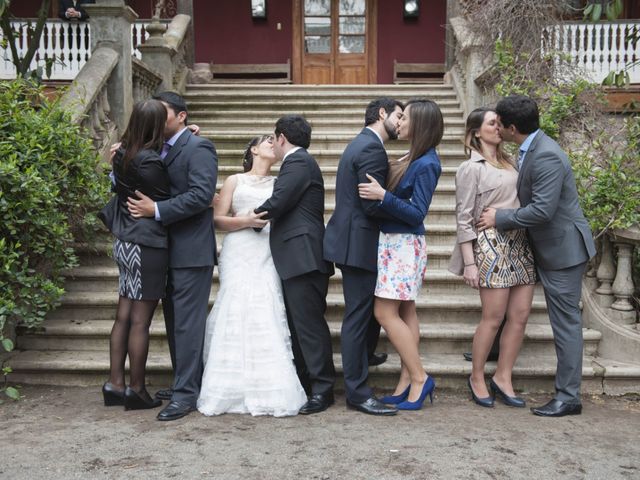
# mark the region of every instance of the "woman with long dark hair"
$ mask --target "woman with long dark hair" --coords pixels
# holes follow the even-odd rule
[[[419,354],[419,321],[416,310],[415,301],[420,291],[426,268],[427,259],[424,222],[441,172],[440,161],[435,149],[442,139],[444,127],[443,117],[437,104],[431,100],[415,99],[407,103],[399,123],[398,138],[409,140],[410,152],[398,161],[399,169],[390,161],[390,173],[386,190],[369,175],[370,182],[358,185],[361,198],[380,201],[380,208],[394,219],[381,222],[378,250],[378,274],[375,292],[374,315],[387,333],[389,339],[400,355],[402,363],[401,374],[394,394],[381,399],[383,403],[394,404],[401,410],[416,410],[421,408],[428,395],[431,401],[436,382],[424,371]]]
[[[511,230],[503,232],[491,227],[478,233],[476,226],[482,212],[486,207],[501,208],[520,208],[516,187],[518,176],[515,164],[501,149],[500,123],[496,112],[488,108],[479,108],[470,113],[467,119],[464,139],[465,149],[469,159],[460,165],[456,175],[457,243],[451,258],[450,271],[463,277],[466,284],[479,291],[482,307],[482,316],[474,335],[472,355],[472,374],[468,381],[471,397],[479,405],[491,408],[494,404],[494,398],[497,394],[505,404],[516,407],[525,407],[525,400],[515,396],[512,384],[512,371],[521,346],[531,306],[536,279],[532,252],[524,230]],[[506,314],[506,321],[500,340],[500,353],[496,371],[490,382],[491,395],[488,390],[484,378],[485,363],[497,332]]]
[[[152,399],[145,388],[145,372],[149,343],[149,327],[159,299],[164,297],[168,264],[168,245],[166,228],[152,218],[132,218],[127,207],[127,197],[136,197],[135,191],[139,191],[156,201],[166,200],[170,195],[168,175],[160,155],[164,142],[164,131],[167,113],[163,104],[156,100],[146,100],[134,105],[128,126],[121,140],[121,145],[113,157],[114,190],[116,194],[99,215],[114,236],[113,255],[119,269],[119,298],[115,322],[110,335],[110,378],[102,387],[105,406],[124,405],[126,410],[153,408],[160,406],[162,401]],[[130,374],[129,386],[125,385],[125,359],[129,356]]]

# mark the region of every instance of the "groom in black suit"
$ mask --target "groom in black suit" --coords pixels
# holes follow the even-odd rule
[[[396,139],[398,122],[404,106],[399,102],[390,98],[380,98],[369,103],[365,113],[365,127],[346,148],[339,163],[337,175],[335,211],[328,223],[324,240],[324,259],[335,263],[342,272],[345,310],[341,333],[341,348],[347,404],[351,408],[373,415],[395,415],[398,409],[382,404],[373,394],[373,390],[367,385],[370,345],[377,343],[380,327],[373,314],[374,293],[377,275],[377,256],[379,229],[375,216],[379,214],[377,206],[380,202],[361,199],[358,194],[358,184],[370,182],[366,174],[373,176],[381,185],[385,185],[388,171],[388,158],[384,146],[385,141]]]
[[[174,375],[173,389],[165,392],[171,394],[171,401],[158,415],[158,420],[167,421],[183,417],[195,408],[200,389],[203,370],[203,345],[209,297],[211,288],[213,269],[216,262],[216,245],[213,219],[212,200],[215,192],[217,177],[217,156],[213,144],[208,140],[195,135],[186,127],[187,108],[183,98],[172,92],[165,92],[153,97],[164,103],[168,113],[165,135],[166,140],[161,156],[164,160],[170,179],[171,199],[155,203],[140,192],[136,192],[139,199],[129,199],[129,210],[134,217],[145,216],[154,217],[168,227],[169,239],[169,265],[167,293],[162,303]]]
[[[311,127],[303,117],[298,115],[287,115],[278,120],[275,127],[274,150],[276,156],[282,163],[271,197],[255,210],[256,213],[267,212],[266,219],[271,219],[270,246],[275,267],[282,281],[285,302],[298,374],[310,397],[299,413],[312,414],[325,410],[334,402],[333,391],[335,372],[332,355],[331,336],[324,316],[329,277],[333,272],[332,266],[323,259],[322,243],[324,234],[324,184],[320,169],[316,161],[306,150],[310,145]]]

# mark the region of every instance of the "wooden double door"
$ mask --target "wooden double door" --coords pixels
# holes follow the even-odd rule
[[[294,0],[293,18],[294,22],[293,69],[293,79],[294,83],[313,84],[363,84],[376,83],[376,0]]]

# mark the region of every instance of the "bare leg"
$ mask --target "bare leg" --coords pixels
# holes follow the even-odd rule
[[[131,327],[129,335],[128,349],[130,364],[130,388],[140,394],[145,388],[145,371],[149,345],[149,329],[151,322],[158,300],[141,300],[139,301],[134,301],[131,311]]]
[[[419,325],[419,321],[414,301],[403,301],[400,305],[399,315],[409,328],[414,335],[416,345],[419,349],[420,336]],[[401,361],[401,371],[399,380],[393,395],[399,395],[404,392],[411,382],[409,371]]]
[[[416,341],[414,332],[399,315],[400,311],[401,301],[376,297],[374,307],[375,316],[378,321],[385,330],[391,342],[400,355],[403,365],[408,370],[411,385],[411,389],[407,401],[414,402],[418,400],[422,391],[423,386],[427,379],[427,375],[422,365]]]
[[[130,325],[130,316],[133,301],[121,296],[119,298],[115,321],[110,336],[110,376],[109,381],[117,390],[125,390],[125,364],[127,353],[127,347]]]
[[[484,380],[484,370],[486,361],[493,342],[504,316],[509,299],[510,289],[496,289],[480,288],[480,295],[482,306],[482,316],[474,335],[472,351],[473,356],[471,382],[476,396],[483,398],[489,397],[489,393]]]
[[[493,378],[494,382],[498,385],[505,394],[509,396],[515,396],[512,384],[512,371],[523,341],[524,334],[530,311],[534,290],[534,285],[523,285],[510,288],[510,293],[507,310],[507,321],[504,328],[500,342],[500,354],[496,371]]]

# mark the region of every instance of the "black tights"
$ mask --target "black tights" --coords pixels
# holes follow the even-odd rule
[[[149,328],[158,300],[133,300],[120,296],[117,310],[116,319],[111,332],[110,341],[110,381],[116,388],[125,389],[125,361],[128,353],[130,366],[130,387],[137,392],[143,391],[145,384],[145,369],[149,346]]]

